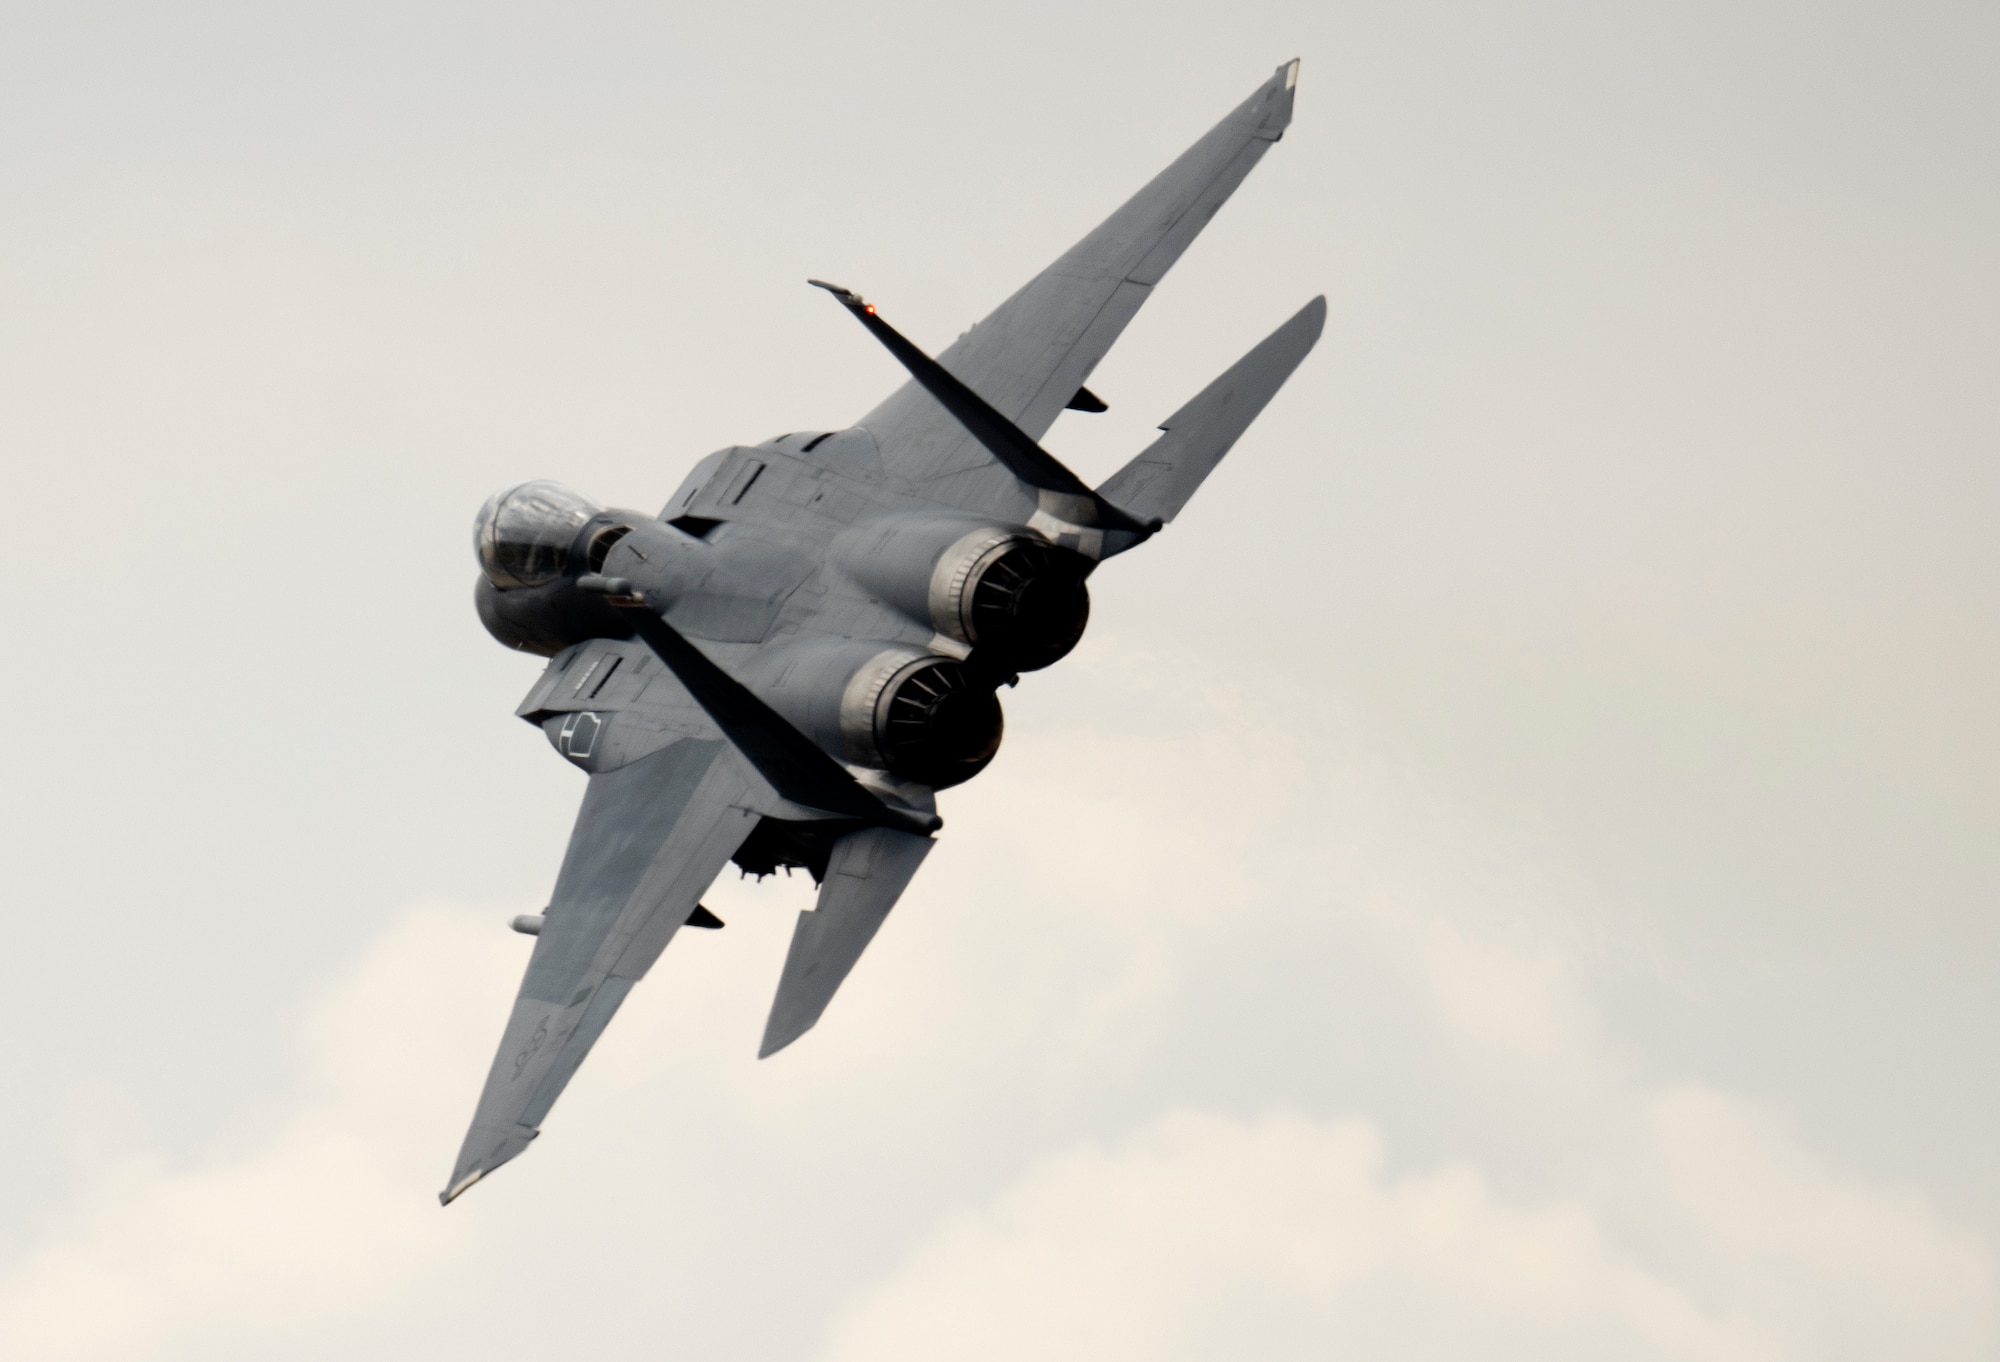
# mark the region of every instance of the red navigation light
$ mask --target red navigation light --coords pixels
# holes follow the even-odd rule
[[[865,305],[865,310],[867,314],[872,315],[876,314],[876,309],[874,305]]]

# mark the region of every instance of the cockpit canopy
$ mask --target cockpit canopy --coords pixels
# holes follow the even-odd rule
[[[475,523],[475,548],[482,570],[495,587],[506,589],[541,585],[560,577],[569,568],[569,556],[581,530],[604,509],[563,484],[545,479],[518,484],[493,495],[480,510]]]

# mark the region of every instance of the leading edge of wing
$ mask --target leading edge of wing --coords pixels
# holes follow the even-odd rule
[[[647,972],[757,821],[751,798],[754,779],[740,758],[722,741],[685,738],[626,766],[591,777],[540,933],[469,1129],[441,1201],[446,1205],[485,1175],[519,1154],[538,1135],[540,1124],[632,987]]]
[[[1137,312],[1152,290],[1291,121],[1299,62],[1282,64],[1257,90],[1095,229],[943,352],[937,360],[1034,439],[1041,438]],[[976,468],[985,455],[931,396],[913,382],[899,389],[858,423],[874,435],[886,461],[904,475],[921,480]]]

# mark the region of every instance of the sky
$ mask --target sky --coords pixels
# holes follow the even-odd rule
[[[788,1359],[1964,1359],[2000,1353],[2000,711],[2000,12],[1988,4],[1447,4],[402,4],[15,4],[0,9],[0,424],[16,567],[0,600],[10,741],[0,787],[11,1043],[0,1051],[0,1355],[41,1360]],[[767,1062],[753,1057],[805,881],[721,881],[706,900],[729,927],[680,939],[632,997],[527,1154],[446,1210],[436,1205],[528,950],[506,921],[546,902],[584,779],[511,713],[538,665],[491,642],[472,613],[471,515],[494,488],[538,476],[649,510],[711,449],[854,421],[900,374],[805,278],[852,285],[934,351],[1016,288],[1294,55],[1303,59],[1295,121],[1090,381],[1111,411],[1063,416],[1048,445],[1093,480],[1145,445],[1157,423],[1315,293],[1331,308],[1323,342],[1171,530],[1096,575],[1092,629],[1072,657],[1005,694],[1009,736],[990,771],[940,801],[950,828],[817,1030]]]

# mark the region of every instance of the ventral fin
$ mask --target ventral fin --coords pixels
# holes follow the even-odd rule
[[[1108,410],[1108,404],[1086,387],[1080,386],[1066,404],[1066,409],[1089,413],[1100,413]]]

